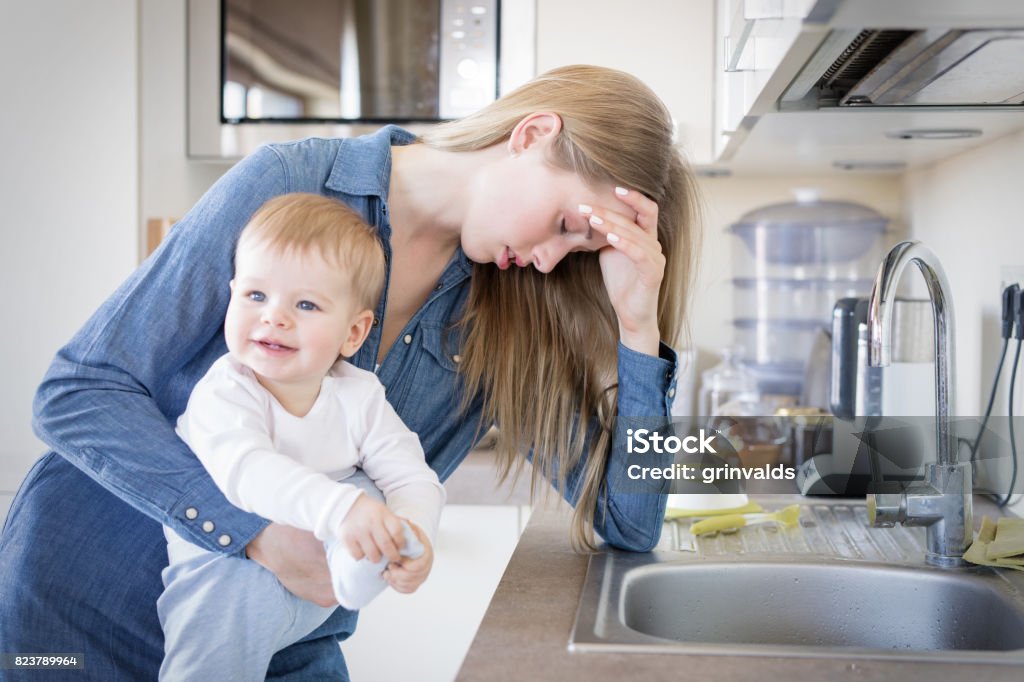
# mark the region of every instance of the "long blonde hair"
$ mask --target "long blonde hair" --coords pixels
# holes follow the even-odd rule
[[[532,495],[540,478],[554,480],[564,495],[569,471],[586,455],[586,468],[570,496],[576,500],[571,537],[574,547],[593,549],[593,516],[600,495],[606,494],[605,473],[617,398],[617,318],[608,298],[596,253],[571,253],[547,276],[531,268],[500,270],[493,265],[475,264],[467,305],[461,323],[463,338],[461,372],[467,391],[465,404],[476,395],[482,395],[484,422],[497,424],[501,479],[522,472],[522,451],[533,449]],[[557,112],[563,123],[549,160],[558,167],[573,171],[588,185],[611,184],[638,190],[659,204],[657,235],[667,260],[657,309],[661,336],[674,346],[682,333],[699,245],[698,205],[695,178],[672,143],[673,124],[666,108],[651,90],[633,76],[612,69],[580,65],[552,69],[467,118],[437,126],[420,139],[430,147],[452,151],[476,151],[507,140],[518,122],[535,111]],[[596,421],[597,429],[578,428]]]

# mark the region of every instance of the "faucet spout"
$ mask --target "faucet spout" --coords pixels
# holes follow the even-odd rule
[[[932,251],[918,241],[905,241],[898,244],[889,252],[879,268],[868,304],[867,329],[869,340],[869,364],[874,367],[888,366],[892,361],[892,331],[896,290],[905,269],[911,263],[916,265],[924,277],[932,307],[934,331],[936,406],[935,410],[936,452],[935,462],[928,465],[925,484],[915,484],[897,495],[890,491],[873,493],[868,501],[872,524],[878,526],[892,525],[897,522],[907,525],[927,526],[928,562],[940,565],[959,565],[962,555],[973,539],[971,470],[969,466],[958,462],[956,441],[951,428],[950,409],[955,363],[954,315],[949,283],[941,264]]]
[[[867,326],[869,341],[869,364],[874,367],[884,367],[891,364],[893,313],[897,287],[907,265],[913,263],[918,266],[925,280],[932,306],[934,325],[937,462],[944,464],[957,464],[957,449],[950,430],[950,406],[955,367],[954,315],[948,280],[939,261],[932,251],[918,241],[905,241],[896,245],[888,254],[878,270],[868,305]]]

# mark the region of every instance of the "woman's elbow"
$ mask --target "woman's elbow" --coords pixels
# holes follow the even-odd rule
[[[35,435],[45,442],[49,442],[50,427],[59,411],[60,397],[66,393],[58,389],[53,381],[45,379],[37,389],[32,402],[32,428]]]
[[[653,551],[658,545],[660,540],[661,526],[652,532],[633,528],[625,528],[613,523],[609,523],[605,530],[599,532],[607,543],[616,549],[633,552],[643,553]]]
[[[660,533],[656,536],[649,536],[627,541],[617,548],[626,551],[644,553],[652,551],[658,546],[660,539]]]
[[[74,395],[75,391],[71,390],[66,386],[59,386],[58,382],[44,381],[37,390],[32,404],[32,427],[34,434],[51,448],[58,448],[58,444],[64,440],[63,436],[67,435],[66,431],[74,429],[76,409],[69,399]]]
[[[60,440],[59,434],[69,429],[74,430],[78,420],[84,412],[94,407],[97,400],[95,390],[104,384],[89,375],[87,368],[64,359],[59,355],[53,363],[37,389],[32,402],[32,429],[37,436],[52,447],[56,447],[54,440]]]

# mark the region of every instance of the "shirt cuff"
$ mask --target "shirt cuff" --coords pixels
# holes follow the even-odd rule
[[[678,366],[677,353],[665,343],[659,343],[659,353],[657,357],[632,350],[619,342],[618,347],[618,413],[623,416],[663,416],[670,415],[675,395]]]
[[[167,525],[179,535],[202,548],[215,552],[231,554],[244,552],[245,548],[270,522],[257,515],[245,512],[228,502],[209,476],[205,475],[198,477],[169,511]]]

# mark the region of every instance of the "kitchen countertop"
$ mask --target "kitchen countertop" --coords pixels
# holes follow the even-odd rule
[[[789,682],[819,682],[823,680],[897,680],[901,682],[953,680],[976,682],[1020,680],[1024,674],[1018,666],[983,664],[941,663],[750,656],[569,652],[567,648],[588,563],[588,555],[573,553],[567,537],[571,510],[563,501],[535,509],[503,576],[457,677],[461,681],[542,680],[652,680],[685,678],[725,681],[785,679]],[[998,515],[993,504],[976,497],[975,506],[977,522],[983,514]]]

